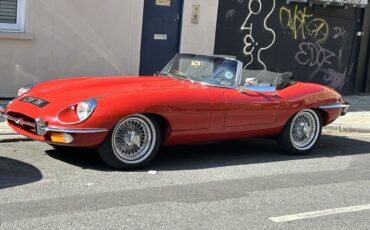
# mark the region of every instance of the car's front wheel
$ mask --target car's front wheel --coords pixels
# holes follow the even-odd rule
[[[316,111],[311,109],[306,109],[299,112],[293,117],[291,118],[285,126],[281,134],[277,138],[279,146],[286,152],[290,154],[299,155],[307,154],[313,151],[313,150],[317,145],[319,141],[321,135],[322,127],[322,123],[320,114]]]
[[[145,166],[154,158],[159,149],[161,142],[161,131],[157,121],[153,118],[149,116],[141,114],[136,114],[121,120],[98,149],[99,154],[103,161],[112,167],[120,170],[135,169]]]

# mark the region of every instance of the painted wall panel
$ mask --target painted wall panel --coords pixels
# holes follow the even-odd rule
[[[126,75],[137,74],[139,69],[141,34],[143,7],[144,0],[109,0],[105,1],[95,0],[81,0],[77,1],[67,0],[28,0],[26,12],[26,32],[34,35],[34,40],[22,40],[0,39],[0,97],[14,97],[19,86],[34,82],[64,77],[87,75]]]
[[[218,0],[184,0],[182,31],[181,41],[180,52],[185,53],[208,54],[213,54],[214,50],[214,46],[215,38],[217,17],[218,5]],[[191,19],[193,7],[194,3],[195,4],[200,6],[199,24],[192,24]]]

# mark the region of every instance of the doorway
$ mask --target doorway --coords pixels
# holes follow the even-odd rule
[[[140,64],[140,75],[153,75],[156,71],[160,71],[175,54],[179,52],[181,24],[183,0],[144,0],[144,12],[142,34]]]

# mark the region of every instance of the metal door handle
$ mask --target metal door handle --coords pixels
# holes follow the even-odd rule
[[[176,22],[180,20],[181,19],[179,14],[178,13],[175,19]]]

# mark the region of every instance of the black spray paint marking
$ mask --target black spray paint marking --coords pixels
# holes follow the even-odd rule
[[[336,26],[336,28],[335,26],[333,30],[334,32],[333,39],[344,38],[345,34],[346,34],[346,30],[345,30],[344,26]]]
[[[338,90],[342,90],[344,86],[347,81],[348,76],[350,76],[353,70],[354,65],[355,64],[351,63],[350,68],[345,68],[344,72],[337,71],[333,69],[329,68],[328,69],[324,68],[317,68],[309,77],[310,80],[322,80],[331,87]]]

